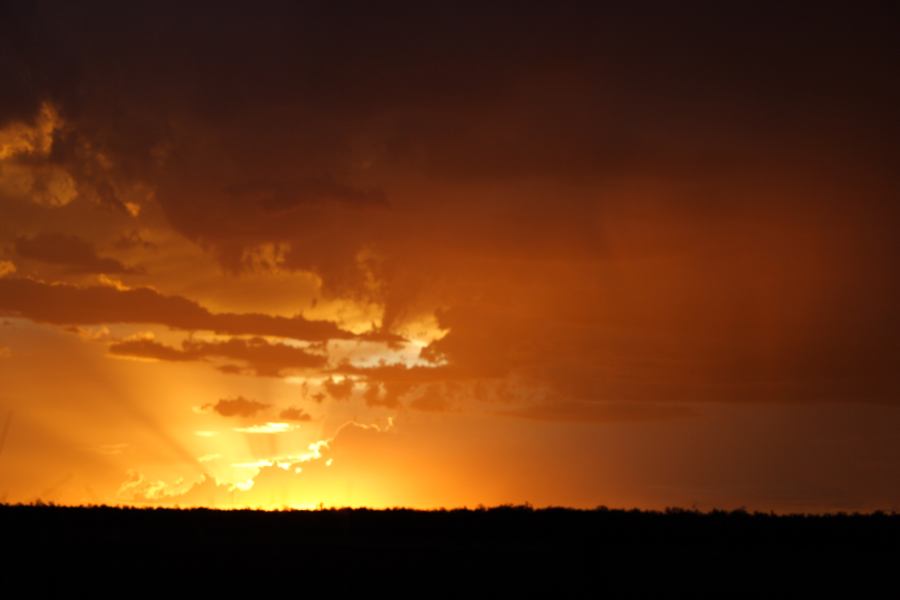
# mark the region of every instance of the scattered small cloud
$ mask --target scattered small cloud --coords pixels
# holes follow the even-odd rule
[[[209,409],[224,417],[240,417],[247,418],[252,417],[271,406],[268,404],[240,396],[236,396],[238,397],[221,399],[214,404],[208,404],[203,407]]]
[[[311,421],[311,416],[300,408],[296,407],[290,407],[285,409],[279,414],[279,418],[290,421]]]

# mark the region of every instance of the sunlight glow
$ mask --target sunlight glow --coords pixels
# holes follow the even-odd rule
[[[232,428],[236,432],[254,434],[272,434],[283,433],[294,430],[299,429],[300,425],[281,422],[268,422],[264,424]]]

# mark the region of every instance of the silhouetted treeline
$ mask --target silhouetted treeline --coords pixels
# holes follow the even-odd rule
[[[894,597],[900,588],[900,514],[776,515],[738,511],[669,511],[538,509],[508,506],[487,509],[430,511],[346,509],[279,512],[151,509],[17,505],[0,507],[0,526],[4,547],[15,552],[8,573],[35,566],[46,573],[42,589],[61,594],[75,589],[90,594],[95,588],[140,582],[142,593],[161,593],[174,580],[202,592],[252,590],[326,585],[332,592],[374,585],[461,595],[518,590],[561,595],[664,596],[718,595],[768,597],[829,592],[867,596],[880,591]]]

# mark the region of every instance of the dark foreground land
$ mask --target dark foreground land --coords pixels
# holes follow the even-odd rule
[[[102,507],[0,506],[0,544],[9,558],[3,559],[4,585],[28,584],[32,596],[170,596],[251,593],[253,598],[270,591],[294,597],[309,596],[318,588],[340,595],[350,591],[366,592],[366,596],[397,595],[475,597],[521,595],[597,597],[822,597],[900,597],[900,515],[779,516],[733,512],[577,510],[518,507],[452,511],[362,510],[289,511],[285,512],[126,509]]]

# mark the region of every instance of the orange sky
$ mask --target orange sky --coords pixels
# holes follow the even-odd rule
[[[536,505],[737,508],[784,511],[868,510],[900,508],[899,307],[897,59],[890,22],[875,13],[685,10],[662,6],[641,13],[577,3],[555,8],[412,8],[371,15],[364,4],[276,3],[269,12],[231,6],[211,12],[168,4],[48,3],[3,8],[0,24],[0,500],[218,506],[467,506],[530,502]]]

